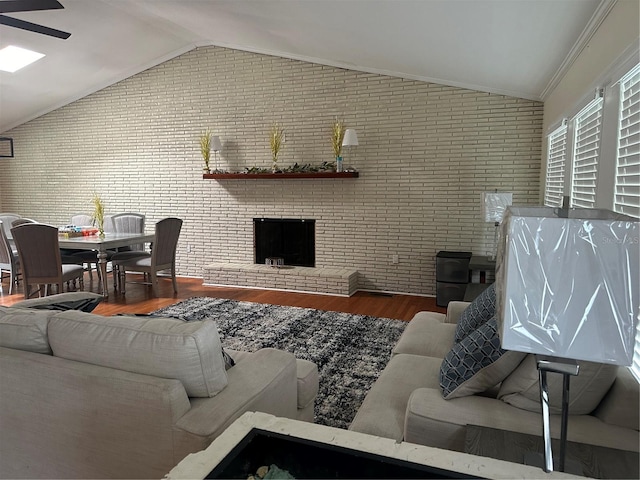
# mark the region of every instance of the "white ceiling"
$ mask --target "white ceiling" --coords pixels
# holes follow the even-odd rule
[[[614,0],[60,0],[65,9],[6,15],[70,32],[71,38],[63,40],[0,25],[0,48],[11,44],[46,54],[45,58],[13,74],[0,72],[0,133],[199,46],[215,45],[365,71],[385,74],[537,100],[541,100],[588,37]]]

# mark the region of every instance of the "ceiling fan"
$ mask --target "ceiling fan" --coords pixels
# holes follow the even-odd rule
[[[56,0],[2,0],[0,3],[0,24],[22,29],[33,32],[64,39],[69,38],[71,34],[66,32],[10,17],[3,15],[5,13],[34,11],[60,9],[64,8],[62,4]]]

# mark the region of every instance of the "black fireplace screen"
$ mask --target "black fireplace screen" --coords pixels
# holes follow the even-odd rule
[[[315,219],[288,219],[254,218],[254,256],[256,264],[264,264],[266,258],[282,258],[286,266],[298,266],[315,267]]]

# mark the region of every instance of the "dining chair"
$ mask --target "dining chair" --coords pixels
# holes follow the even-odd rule
[[[159,221],[155,226],[155,233],[152,251],[150,256],[120,260],[113,263],[119,270],[119,282],[121,294],[125,294],[126,273],[131,272],[148,274],[149,278],[149,282],[141,282],[145,284],[151,284],[153,295],[158,297],[158,283],[157,272],[164,270],[170,269],[174,292],[177,293],[177,285],[175,273],[175,260],[177,245],[183,221],[178,218],[169,217]]]
[[[62,249],[62,264],[76,264],[85,265],[88,272],[90,281],[93,281],[92,271],[95,267],[98,277],[98,281],[101,282],[101,272],[98,264],[97,251],[91,250],[69,249]],[[82,214],[76,214],[71,217],[71,225],[82,227],[86,227],[93,226],[93,220],[90,215]],[[112,230],[112,223],[107,221],[107,216],[105,216],[105,234]],[[107,251],[107,261],[109,261],[113,251]]]
[[[80,289],[84,288],[83,278],[84,269],[81,265],[67,264],[62,265],[58,237],[58,228],[49,225],[36,223],[27,223],[10,229],[18,250],[24,285],[24,296],[28,299],[31,295],[31,286],[36,284],[40,296],[49,294],[49,285],[57,285],[57,293],[62,293],[64,282],[79,280]]]
[[[9,288],[9,295],[13,294],[13,285],[18,285],[20,270],[20,264],[17,252],[14,251],[6,235],[4,228],[4,222],[0,221],[0,283],[5,272],[8,272],[10,281]]]
[[[139,213],[129,212],[114,215],[111,217],[115,233],[144,233],[146,216]],[[145,250],[145,243],[118,248],[115,253],[111,256],[114,286],[114,290],[117,291],[118,287],[119,274],[118,267],[120,261],[128,260],[136,258],[149,257],[151,254]]]
[[[36,221],[29,218],[23,217],[21,217],[11,222],[11,226],[12,228],[26,223],[37,223]]]
[[[22,218],[22,216],[14,213],[0,213],[0,219],[3,223],[3,228],[5,232],[6,237],[11,240],[12,238],[11,230],[12,226],[12,222],[17,219]]]

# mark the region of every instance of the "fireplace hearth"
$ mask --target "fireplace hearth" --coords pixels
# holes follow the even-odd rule
[[[315,267],[315,219],[254,218],[254,259],[256,264],[265,264],[266,258],[282,258],[285,266]]]

